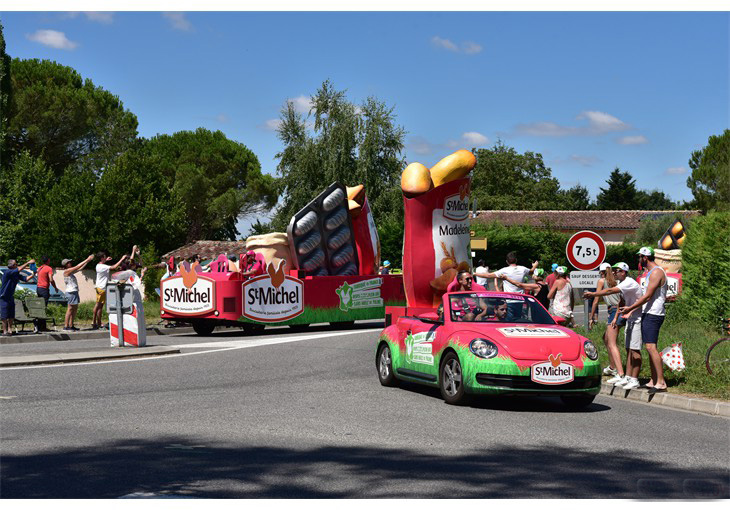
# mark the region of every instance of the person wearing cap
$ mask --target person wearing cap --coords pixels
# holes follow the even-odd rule
[[[605,337],[611,365],[617,372],[606,382],[625,389],[634,389],[640,386],[638,379],[642,361],[641,356],[642,337],[641,330],[641,315],[637,313],[627,317],[622,317],[619,308],[609,324]],[[618,283],[615,287],[603,288],[602,290],[590,293],[594,297],[620,295],[625,304],[633,304],[640,298],[642,293],[639,285],[633,278],[629,277],[629,266],[623,262],[619,262],[613,265],[615,272],[615,277]],[[626,369],[622,371],[620,354],[617,345],[617,340],[620,329],[626,324],[625,338],[626,358]],[[603,375],[609,375],[605,369]]]
[[[572,326],[573,320],[573,313],[574,301],[572,287],[568,279],[567,273],[568,273],[567,267],[559,265],[556,269],[557,278],[554,284],[550,289],[548,295],[548,299],[553,299],[552,310],[552,314],[565,318],[565,326]]]
[[[0,284],[0,319],[2,320],[3,332],[3,336],[13,336],[12,329],[15,313],[15,308],[14,293],[18,283],[20,280],[27,282],[29,278],[21,272],[28,266],[36,262],[33,258],[18,268],[15,259],[9,259],[7,263],[7,269],[2,274],[2,281]]]
[[[615,323],[614,322],[621,300],[621,296],[620,291],[606,294],[602,294],[594,299],[595,293],[603,290],[617,287],[618,283],[614,275],[611,265],[604,261],[599,267],[599,271],[600,277],[597,283],[597,288],[584,293],[585,298],[590,296],[592,303],[590,319],[591,324],[596,324],[598,317],[598,311],[599,297],[602,297],[607,306],[608,317],[606,331],[604,332],[603,339],[609,354],[609,366],[605,367],[603,371],[603,375],[615,376],[620,374],[616,367],[621,367],[621,360],[617,344],[617,340],[619,329],[625,324],[625,320],[619,316],[619,320]],[[613,327],[612,325],[618,324],[618,327]],[[624,373],[621,369],[621,377]]]
[[[253,277],[266,274],[266,269],[264,264],[261,260],[256,258],[256,253],[252,250],[248,250],[244,259],[244,263],[241,268],[241,274],[245,277]]]
[[[63,273],[65,286],[65,293],[68,303],[63,329],[67,331],[79,331],[74,325],[76,315],[80,301],[79,296],[79,288],[75,273],[83,270],[86,265],[93,260],[94,256],[93,254],[87,257],[83,262],[75,266],[72,265],[73,263],[72,259],[67,258],[62,260],[61,264],[64,269]]]
[[[663,369],[661,357],[657,347],[659,332],[665,318],[665,304],[667,297],[668,283],[666,273],[663,268],[656,264],[654,250],[650,247],[643,247],[637,252],[640,266],[648,269],[648,273],[642,282],[643,295],[635,302],[620,309],[625,317],[633,315],[641,306],[641,337],[649,356],[651,372],[651,381],[646,385],[652,393],[666,390],[667,386],[663,376]]]
[[[384,275],[390,274],[390,269],[391,263],[389,260],[385,260],[380,268],[379,273],[379,274]]]
[[[548,298],[549,288],[545,281],[545,271],[541,268],[535,268],[533,275],[534,283],[524,283],[513,280],[505,275],[501,276],[500,279],[504,280],[528,293],[534,295],[538,302],[539,302],[544,306],[546,310],[550,308],[550,301]]]

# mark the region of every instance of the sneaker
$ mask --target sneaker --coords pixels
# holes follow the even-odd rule
[[[91,328],[93,330],[97,330],[99,329],[99,325],[93,324]]]
[[[603,369],[603,375],[610,376],[617,376],[618,374],[617,370],[611,367],[612,366],[607,366],[607,367]]]
[[[623,380],[625,376],[618,374],[604,382],[608,383],[606,384],[614,384],[618,383]]]
[[[624,376],[618,381],[614,383],[614,386],[618,387],[622,387],[630,382],[631,378],[627,376]]]
[[[73,331],[74,329],[70,327],[65,327],[64,326],[63,331]]]
[[[622,388],[626,390],[635,389],[639,387],[640,383],[638,379],[636,378],[629,378],[628,382],[622,385]]]

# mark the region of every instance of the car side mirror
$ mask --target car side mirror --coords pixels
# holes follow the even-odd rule
[[[443,321],[436,312],[428,312],[417,315],[418,319],[424,322],[435,323],[443,323]]]
[[[562,317],[558,316],[551,316],[555,322],[559,325],[561,325],[565,323],[566,321],[566,319]]]

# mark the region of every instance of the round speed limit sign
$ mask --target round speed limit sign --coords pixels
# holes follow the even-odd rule
[[[598,267],[604,261],[606,254],[606,248],[603,240],[597,233],[590,231],[582,231],[573,235],[569,240],[566,246],[566,256],[571,265],[580,270],[592,270]]]

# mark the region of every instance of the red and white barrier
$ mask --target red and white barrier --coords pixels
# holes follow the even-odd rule
[[[131,345],[141,347],[146,346],[146,328],[143,309],[134,302],[132,313],[123,315],[123,337],[124,345]],[[120,346],[119,339],[119,326],[116,312],[109,315],[109,323],[111,346],[116,347]]]

